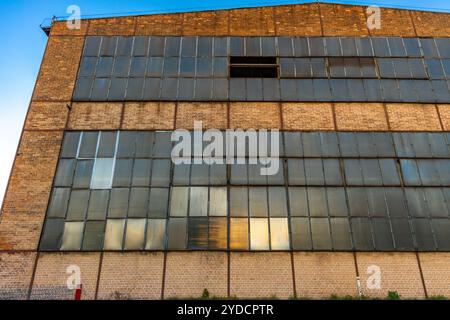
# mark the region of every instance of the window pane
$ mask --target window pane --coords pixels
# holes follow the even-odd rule
[[[364,185],[382,185],[382,181],[380,168],[379,165],[378,160],[372,159],[361,159],[360,162],[364,180]]]
[[[376,250],[387,251],[392,251],[394,248],[389,220],[376,218],[371,221],[372,222],[374,233],[375,244]]]
[[[188,243],[188,248],[196,250],[201,249],[208,249],[208,218],[189,218]]]
[[[190,191],[190,211],[189,215],[192,216],[207,216],[208,206],[208,188],[206,187],[192,187]]]
[[[165,37],[153,36],[151,38],[150,44],[150,48],[149,52],[150,56],[161,56],[164,54],[165,44]]]
[[[64,140],[61,153],[61,157],[66,158],[75,158],[77,155],[80,137],[80,132],[66,132],[64,138]]]
[[[441,185],[440,179],[437,171],[435,165],[435,161],[431,160],[417,160],[417,164],[421,180],[423,185],[426,186],[437,186]]]
[[[164,59],[161,57],[150,57],[147,66],[147,76],[152,77],[161,77],[162,75],[162,71],[163,63]]]
[[[106,217],[107,210],[109,199],[109,190],[92,190],[89,202],[88,216],[88,220],[104,220]]]
[[[155,136],[154,157],[161,158],[169,158],[171,157],[172,147],[171,136],[172,132],[156,132]]]
[[[388,215],[387,204],[386,205],[385,193],[383,188],[367,188],[366,190],[368,203],[369,205],[370,212],[370,216],[375,217],[387,217]]]
[[[169,189],[157,188],[152,188],[150,194],[149,217],[152,218],[166,218],[168,214]]]
[[[326,185],[342,185],[343,181],[342,183],[341,170],[339,160],[331,159],[324,159],[323,162],[325,178],[325,181]]]
[[[170,216],[175,216],[173,217],[179,216],[183,217],[187,216],[187,215],[189,188],[185,187],[174,187],[176,188],[172,188]]]
[[[351,218],[351,224],[353,236],[353,240],[355,245],[355,249],[361,251],[368,251],[373,250],[373,246],[372,235],[370,227],[369,219],[363,218]]]
[[[130,57],[117,57],[114,63],[114,67],[112,76],[115,77],[128,77],[129,75],[130,65],[131,61]]]
[[[133,157],[135,154],[135,145],[137,136],[137,132],[129,132],[123,131],[125,132],[120,132],[119,142],[118,146],[117,157],[121,158],[128,157]]]
[[[249,246],[249,227],[247,218],[230,218],[230,250],[248,250]]]
[[[132,188],[130,194],[130,201],[129,208],[128,217],[136,217],[143,218],[147,216],[149,196],[149,189],[147,188]]]
[[[335,217],[347,217],[348,215],[348,207],[347,209],[345,190],[344,188],[327,188],[327,195],[329,212],[330,216]]]
[[[338,133],[339,142],[340,146],[341,153],[343,157],[358,157],[358,154],[357,141],[354,133]]]
[[[366,193],[365,189],[361,188],[348,188],[347,191],[349,204],[349,208],[351,216],[368,216],[369,210],[368,206]]]
[[[432,251],[436,250],[434,239],[431,228],[430,220],[426,219],[412,219],[412,224],[418,249],[421,251]]]
[[[428,206],[430,216],[433,217],[444,217],[448,219],[449,215],[446,203],[442,192],[441,189],[437,188],[423,188],[424,191]]]
[[[346,179],[348,185],[364,185],[362,174],[360,166],[360,160],[353,159],[345,159],[344,162],[345,173]]]
[[[116,146],[116,141],[117,133],[115,132],[101,132],[100,137],[97,157],[102,158],[107,158],[114,157]]]
[[[292,242],[293,250],[311,250],[312,246],[311,241],[311,234],[309,222],[309,218],[291,218],[291,226]]]
[[[271,218],[270,221],[271,248],[271,250],[290,250],[289,235],[288,218]]]
[[[308,205],[306,188],[294,188],[290,187],[289,190],[290,212],[291,216],[308,216]]]
[[[399,188],[385,188],[385,190],[386,200],[389,211],[391,217],[404,217],[408,216],[408,213],[406,208],[404,194],[403,195],[403,190]]]
[[[61,243],[65,224],[63,219],[46,219],[45,225],[40,244],[40,250],[45,251],[56,251],[60,249],[60,245]]]
[[[324,185],[324,175],[323,164],[321,159],[306,159],[304,160],[305,168],[305,173],[306,177],[307,185]]]
[[[288,159],[289,180],[289,184],[292,185],[306,185],[306,181],[304,164],[304,160],[296,159]]]
[[[248,217],[248,191],[246,187],[235,187],[230,189],[230,212],[232,217]]]
[[[98,132],[83,132],[81,140],[80,148],[78,158],[95,158],[96,154],[97,145],[98,137]]]
[[[214,164],[210,165],[210,184],[213,185],[220,185],[227,184],[227,165],[225,164]]]
[[[151,160],[143,159],[136,159],[134,163],[134,168],[133,172],[132,185],[135,186],[141,186],[141,187],[150,185],[151,170],[152,162]]]
[[[82,161],[78,161],[77,163],[74,180],[73,183],[73,188],[89,188],[91,180],[91,178],[94,162],[93,160],[84,160]]]
[[[408,219],[391,219],[392,224],[393,234],[394,234],[395,246],[397,250],[414,250],[414,245],[412,236],[409,224]]]
[[[127,222],[125,242],[125,250],[142,250],[144,247],[144,243],[146,223],[146,219],[129,219]]]
[[[373,139],[375,143],[377,151],[377,155],[380,157],[390,157],[395,155],[395,151],[393,145],[392,137],[390,133],[382,133],[374,132],[376,133],[372,133]]]
[[[166,237],[166,221],[168,220],[162,219],[148,219],[147,231],[146,244],[145,250],[161,250],[165,249]]]
[[[113,173],[114,159],[96,159],[95,162],[92,176],[91,189],[111,189],[112,185],[112,177]]]
[[[84,220],[87,212],[89,198],[90,192],[87,190],[73,190],[71,194],[70,199],[66,221],[77,221]]]
[[[379,163],[381,169],[381,173],[384,185],[400,185],[400,180],[398,175],[397,168],[395,160],[391,159],[381,159],[380,158]]]
[[[228,246],[228,233],[227,218],[209,218],[209,249],[226,250]]]
[[[269,204],[270,216],[273,217],[287,217],[287,208],[286,189],[283,187],[269,187]]]
[[[209,215],[212,216],[227,216],[227,207],[228,203],[227,198],[227,188],[225,187],[223,188],[210,188],[210,204]]]
[[[432,219],[432,224],[439,252],[440,251],[446,251],[450,250],[450,219]]]
[[[56,188],[54,189],[53,190],[52,195],[49,206],[47,215],[49,216],[47,217],[54,217],[65,218],[69,200],[70,194],[70,189],[62,188]]]
[[[349,220],[346,218],[333,218],[330,220],[331,224],[333,241],[333,248],[336,250],[351,250],[352,248],[351,234],[349,224]]]
[[[170,160],[153,160],[152,178],[151,183],[152,186],[160,186],[162,187],[169,186],[170,182],[171,162]]]
[[[84,226],[84,222],[66,222],[65,224],[63,238],[61,248],[62,251],[68,251],[72,250],[77,251],[81,249],[81,245],[83,236]]]
[[[113,187],[126,187],[130,186],[132,173],[133,164],[133,160],[123,159],[119,159],[117,160],[116,160],[114,177],[113,180]]]
[[[192,164],[191,167],[191,184],[194,185],[208,185],[209,183],[209,165],[202,163],[204,164]]]
[[[418,171],[417,165],[415,160],[408,160],[402,159],[401,161],[400,159],[401,168],[405,185],[410,186],[416,186],[421,185],[421,183]]]
[[[96,37],[88,36],[90,37],[86,37],[84,53],[84,55],[89,56],[96,56],[100,53],[99,52],[101,41],[101,37]]]
[[[255,251],[264,250],[269,250],[269,230],[268,219],[262,218],[251,218],[250,221],[250,249]]]
[[[140,37],[135,37],[134,42],[133,51],[133,55],[136,56],[146,56],[148,52],[148,48],[150,40],[150,38],[148,37],[144,37],[138,36]]]
[[[113,189],[111,190],[111,194],[108,212],[108,218],[125,218],[127,215],[128,204],[129,194],[129,189],[122,188],[120,189]]]
[[[408,207],[409,211],[409,214],[414,217],[427,217],[428,215],[428,210],[423,189],[419,188],[404,188]]]
[[[130,77],[144,77],[146,72],[146,68],[147,58],[145,57],[133,57],[131,60]]]
[[[85,228],[83,244],[83,250],[88,251],[97,251],[102,250],[105,232],[106,221],[88,221]]]
[[[267,217],[268,215],[267,196],[267,189],[265,188],[249,188],[249,202],[250,216],[253,217]]]
[[[311,226],[312,236],[313,248],[317,250],[331,250],[332,248],[330,230],[329,223],[328,219],[320,218],[311,218]]]
[[[326,197],[325,188],[308,188],[308,195],[309,211],[311,216],[314,217],[324,217],[328,216],[328,213]]]
[[[122,250],[122,246],[125,224],[126,220],[121,219],[119,220],[111,219],[107,221],[106,230],[105,234],[104,249],[107,250]]]

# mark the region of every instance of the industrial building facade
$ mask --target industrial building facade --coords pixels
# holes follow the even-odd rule
[[[315,3],[299,5],[83,20],[80,29],[70,30],[64,21],[55,21],[49,31],[49,41],[29,109],[0,218],[0,299],[72,299],[73,293],[66,284],[74,269],[80,275],[83,299],[149,299],[199,297],[206,288],[214,297],[298,297],[325,298],[335,295],[384,297],[392,290],[409,299],[450,295],[450,18],[449,14],[381,8],[381,29],[368,28],[366,7]],[[278,130],[279,169],[275,175],[261,175],[262,163],[252,163],[245,152],[244,163],[232,164],[222,161],[211,163],[174,164],[172,155],[175,144],[170,137],[175,130],[194,131],[194,121],[201,121],[204,130]]]

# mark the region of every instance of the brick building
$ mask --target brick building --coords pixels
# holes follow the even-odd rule
[[[81,30],[69,30],[63,21],[54,22],[28,112],[0,217],[0,298],[35,299],[71,299],[74,293],[66,288],[68,265],[80,266],[84,299],[155,299],[175,297],[200,297],[204,289],[218,297],[303,297],[324,298],[336,295],[383,297],[395,290],[403,297],[420,298],[450,294],[450,14],[381,8],[381,29],[368,29],[366,7],[314,3],[310,4],[82,20]],[[252,165],[173,165],[170,160],[170,133],[175,129],[193,130],[194,120],[203,121],[204,129],[279,129],[281,133],[281,169],[276,176],[260,177]],[[379,287],[369,287],[374,265],[382,273]]]

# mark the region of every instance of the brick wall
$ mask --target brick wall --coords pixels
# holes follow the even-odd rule
[[[68,128],[71,130],[115,130],[120,129],[123,105],[122,103],[73,103],[69,119]]]
[[[160,299],[162,290],[163,266],[164,254],[160,253],[104,253],[99,282],[98,299],[114,300],[115,299]]]
[[[372,297],[386,298],[389,291],[396,291],[402,298],[424,298],[425,294],[417,259],[415,253],[357,253],[357,261],[361,282],[363,293],[365,296]],[[381,278],[380,289],[376,288],[372,289],[368,288],[367,283],[373,271],[368,270],[368,266],[379,266],[381,273]]]
[[[424,280],[427,291],[429,297],[441,295],[442,296],[450,297],[450,253],[419,253],[419,257],[421,266],[423,273]]]
[[[230,286],[231,296],[243,298],[274,297],[285,299],[294,296],[293,279],[291,257],[290,253],[274,253],[231,253],[230,270]]]
[[[156,130],[174,130],[175,103],[156,102],[144,102],[142,103],[126,103],[125,105],[124,114],[122,122],[122,129]]]
[[[227,290],[228,286],[227,281],[228,264],[227,253],[215,252],[195,252],[179,253],[173,252],[167,254],[167,259],[165,283],[164,298],[178,297],[197,298],[202,296],[204,289],[208,290],[211,296],[222,297],[227,297]]]
[[[0,252],[0,300],[22,300],[27,299],[30,283],[32,276],[36,253],[32,252],[22,253],[14,253]]]
[[[346,295],[357,296],[356,273],[354,258],[352,253],[322,253],[318,252],[312,253],[303,253],[299,252],[294,254],[294,262],[296,286],[296,292],[298,297],[322,298],[328,298],[333,295],[344,296]]]
[[[378,103],[367,104],[355,103],[336,103],[335,106],[336,121],[338,130],[377,131],[384,131],[388,130],[388,125],[385,110],[383,105]]]
[[[31,299],[36,300],[70,300],[74,299],[75,294],[75,290],[69,290],[67,286],[67,282],[71,274],[67,273],[67,268],[71,266],[76,266],[80,268],[80,277],[82,286],[82,300],[91,300],[95,298],[95,294],[97,282],[100,259],[100,253],[41,253],[39,256],[31,294]]]

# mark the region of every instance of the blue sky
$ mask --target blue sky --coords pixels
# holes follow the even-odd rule
[[[112,0],[0,0],[0,27],[2,31],[2,50],[0,50],[0,193],[0,203],[3,197],[23,123],[47,39],[39,26],[45,19],[54,15],[60,17],[66,16],[67,7],[74,4],[80,6],[83,16],[101,15],[108,16],[138,13],[175,12],[253,6],[296,3],[308,2],[309,1],[269,0],[223,0],[219,1],[215,0],[126,0],[120,1]],[[363,4],[376,4],[382,6],[409,8],[421,8],[425,10],[450,12],[450,0],[384,0],[374,1],[366,0],[364,1],[327,1],[329,2]]]

